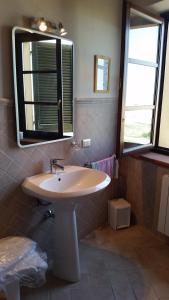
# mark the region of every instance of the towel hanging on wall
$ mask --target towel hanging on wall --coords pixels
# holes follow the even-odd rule
[[[96,169],[104,172],[108,174],[109,176],[117,179],[118,177],[118,159],[117,161],[116,156],[114,153],[111,157],[105,158],[105,159],[94,162],[91,163],[91,167],[94,169]]]

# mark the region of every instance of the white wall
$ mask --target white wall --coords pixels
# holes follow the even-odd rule
[[[106,97],[117,96],[118,90],[119,62],[120,58],[121,12],[122,0],[84,0],[44,0],[31,0],[27,1],[19,0],[0,0],[0,97],[11,98],[12,94],[12,73],[11,50],[11,28],[15,25],[26,26],[26,17],[39,17],[43,16],[48,19],[55,22],[62,21],[69,33],[68,37],[74,41],[75,45],[75,96],[80,98],[92,97],[99,96],[93,93],[93,69],[94,55],[99,54],[106,55],[111,57],[111,89],[110,94],[106,94]]]

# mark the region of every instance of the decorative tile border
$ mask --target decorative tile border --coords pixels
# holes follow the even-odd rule
[[[75,98],[75,103],[80,104],[97,104],[95,105],[102,104],[109,104],[113,103],[117,101],[117,97],[112,97],[110,98]]]

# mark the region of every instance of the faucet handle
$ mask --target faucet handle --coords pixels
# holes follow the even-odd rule
[[[50,159],[50,164],[56,164],[57,162],[58,161],[63,160],[65,159],[59,158],[52,158],[54,159]]]

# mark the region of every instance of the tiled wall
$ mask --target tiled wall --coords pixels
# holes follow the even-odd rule
[[[131,157],[122,159],[120,169],[120,175],[121,181],[120,192],[121,196],[125,196],[127,200],[131,203],[132,207],[133,217],[133,221],[139,224],[141,224],[153,231],[157,231],[158,217],[160,204],[161,188],[162,176],[165,174],[169,174],[169,169],[167,168],[160,167],[149,162],[137,159]]]
[[[78,152],[74,152],[70,159],[76,162],[80,161],[82,163],[98,160],[111,155],[115,152],[116,140],[117,106],[117,98],[114,97],[113,99],[111,98],[93,99],[95,98],[81,99],[76,99],[75,112],[75,139],[79,144],[82,138],[91,138],[92,143],[90,148],[82,150]]]
[[[41,146],[24,149],[19,148],[16,144],[15,119],[14,108],[11,100],[1,99],[0,102],[0,237],[6,236],[12,234],[18,234],[30,236],[39,242],[40,246],[45,248],[45,244],[49,245],[48,239],[52,224],[51,220],[43,222],[43,214],[47,207],[38,207],[35,199],[32,199],[24,194],[21,189],[21,184],[25,177],[33,175],[46,170],[49,168],[49,159],[52,157],[65,157],[65,164],[77,164],[82,165],[87,161],[101,159],[114,152],[115,145],[117,106],[117,99],[113,99],[77,99],[75,106],[75,117],[76,137],[78,141],[87,137],[92,139],[92,145],[90,149],[82,149],[76,152],[71,146],[71,142],[67,141],[54,143]],[[106,221],[107,215],[107,200],[112,192],[112,187],[108,190],[95,196],[86,197],[81,200],[77,208],[77,218],[79,237],[81,237],[102,223]]]

